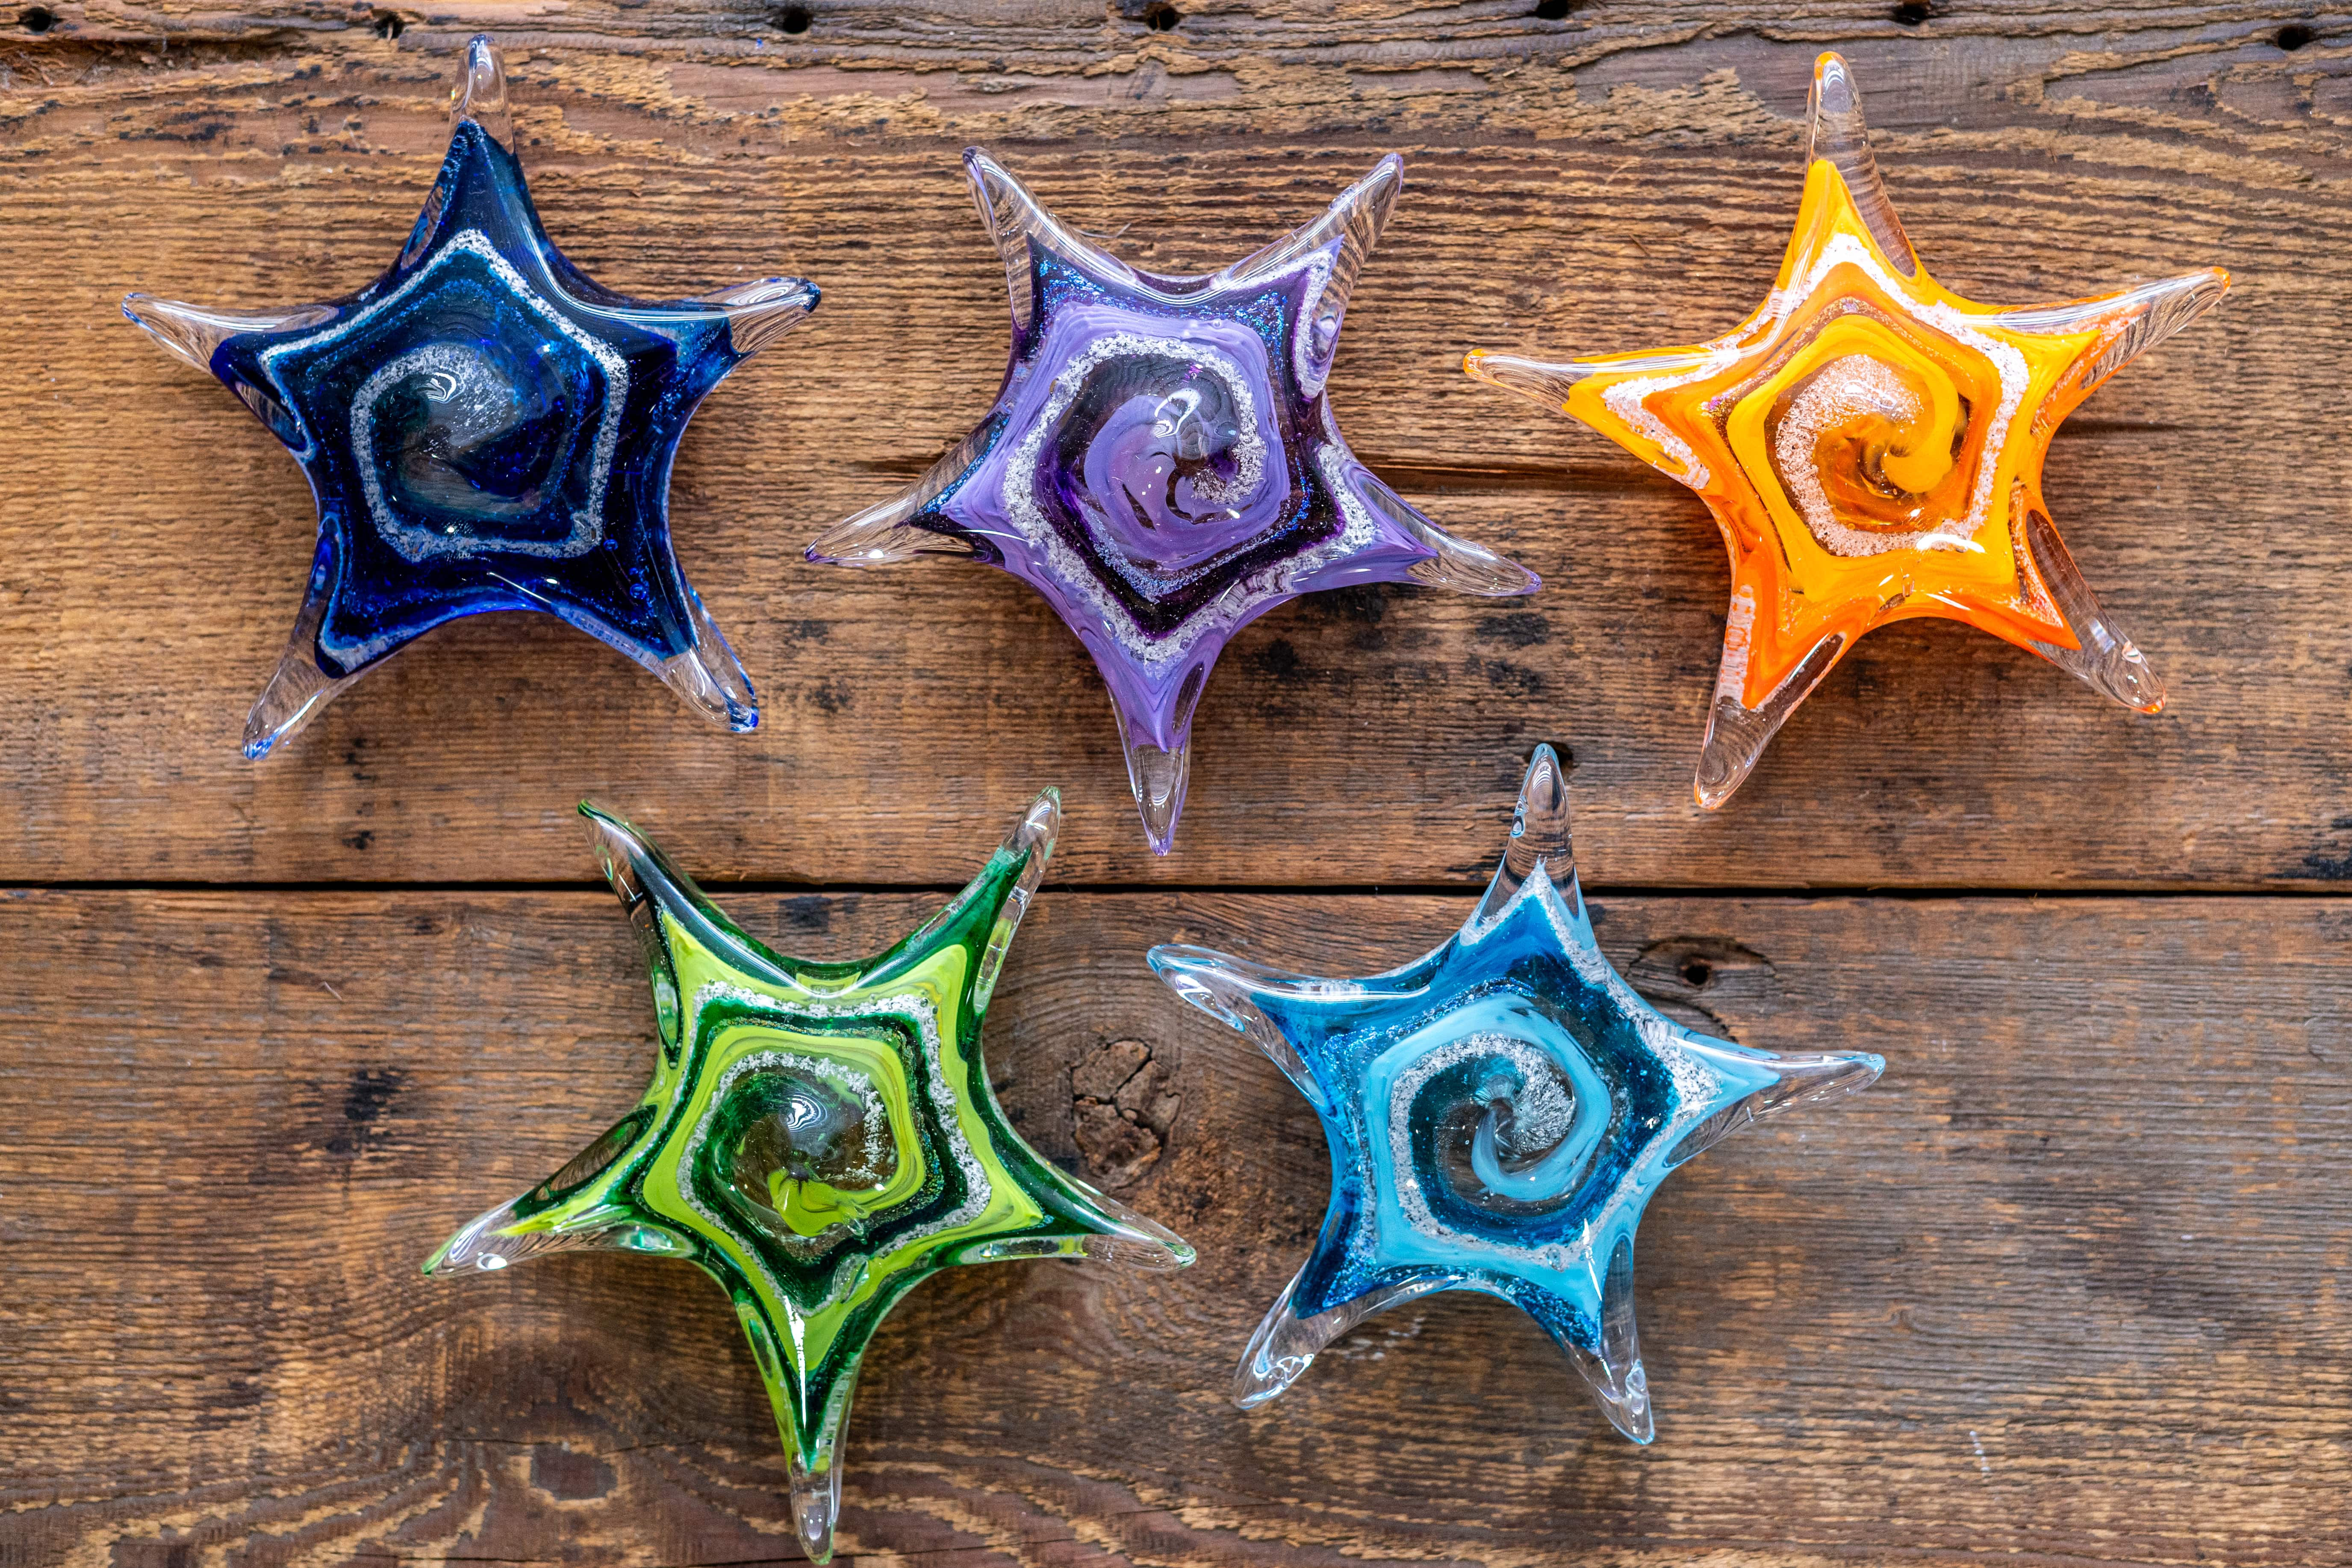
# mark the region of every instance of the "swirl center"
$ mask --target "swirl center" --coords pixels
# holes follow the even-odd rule
[[[1245,542],[1279,517],[1284,495],[1266,495],[1268,442],[1255,426],[1255,411],[1265,404],[1232,385],[1216,364],[1160,354],[1110,357],[1091,368],[1064,414],[1049,447],[1049,487],[1070,510],[1085,520],[1099,548],[1140,575],[1179,576]]]
[[[1976,472],[1985,457],[1977,410],[1997,388],[1997,371],[1955,345],[1915,343],[1865,314],[1832,320],[1775,374],[1738,401],[1726,430],[1773,512],[1834,556],[1863,557],[1900,549],[1965,550],[1983,518],[1976,503]]]
[[[721,1108],[713,1140],[724,1181],[721,1195],[747,1219],[804,1237],[816,1236],[834,1225],[861,1219],[879,1206],[899,1166],[886,1112],[872,1096],[857,1093],[856,1086],[779,1067],[747,1075],[732,1088]]]

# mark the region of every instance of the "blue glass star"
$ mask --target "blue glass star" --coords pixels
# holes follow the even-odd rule
[[[257,759],[309,720],[343,686],[415,637],[457,617],[495,610],[541,609],[597,637],[656,673],[702,713],[740,731],[758,723],[747,676],[676,563],[667,530],[667,493],[674,452],[697,405],[728,372],[814,310],[819,291],[803,279],[770,279],[679,301],[641,301],[612,292],[580,272],[551,243],[530,202],[514,149],[499,60],[485,37],[470,42],[444,166],[408,241],[390,269],[362,291],[331,302],[256,312],[214,310],[132,293],[123,310],[173,354],[219,377],[296,456],[317,498],[320,533],[306,599],[281,663],[247,719],[245,754]]]
[[[1011,571],[1038,590],[1083,643],[1108,687],[1136,798],[1152,850],[1167,854],[1185,795],[1192,717],[1217,656],[1239,628],[1298,595],[1367,582],[1412,582],[1491,596],[1533,593],[1539,581],[1516,563],[1445,533],[1364,468],[1341,438],[1325,391],[1349,295],[1402,185],[1402,160],[1391,154],[1311,224],[1211,276],[1145,274],[1071,232],[985,152],[964,156],[980,209],[1003,256],[1012,306],[1013,339],[1006,377],[993,409],[907,492],[839,522],[808,547],[810,560],[860,566],[954,554]]]
[[[1234,1396],[1244,1408],[1280,1394],[1326,1345],[1375,1312],[1441,1289],[1465,1289],[1498,1296],[1528,1312],[1565,1348],[1618,1430],[1644,1444],[1654,1431],[1633,1300],[1633,1239],[1646,1202],[1672,1170],[1751,1121],[1790,1105],[1852,1093],[1876,1079],[1883,1059],[1864,1053],[1776,1056],[1694,1034],[1652,1009],[1609,965],[1597,946],[1573,868],[1565,778],[1550,747],[1538,747],[1523,785],[1510,843],[1484,898],[1462,931],[1424,959],[1362,981],[1289,975],[1199,948],[1159,946],[1150,963],[1180,996],[1249,1035],[1304,1092],[1324,1123],[1335,1177],[1330,1204],[1314,1252],[1267,1314],[1244,1353]]]

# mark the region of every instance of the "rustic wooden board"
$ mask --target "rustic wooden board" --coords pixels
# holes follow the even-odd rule
[[[2340,1563],[2352,1554],[2352,1377],[2342,1175],[2352,1112],[2347,900],[1605,899],[1595,914],[1612,958],[1680,1015],[1765,1047],[1880,1047],[1890,1070],[1869,1094],[1743,1133],[1669,1182],[1642,1234],[1642,1321],[1661,1435],[1647,1451],[1614,1437],[1534,1325],[1495,1303],[1447,1297],[1374,1321],[1273,1405],[1244,1416],[1223,1402],[1233,1359],[1319,1223],[1328,1167],[1312,1116],[1266,1062],[1162,991],[1139,963],[1144,944],[1173,936],[1348,973],[1418,953],[1466,912],[1464,899],[1046,894],[1015,945],[987,1037],[1004,1100],[1030,1139],[1080,1170],[1071,1074],[1116,1041],[1140,1041],[1178,1102],[1160,1154],[1122,1194],[1200,1246],[1192,1270],[1147,1280],[1055,1264],[962,1270],[919,1290],[877,1341],[854,1419],[842,1542],[851,1563]],[[545,1174],[639,1091],[649,1014],[632,939],[601,894],[26,891],[0,900],[11,970],[0,1063],[7,1285],[0,1293],[0,1563],[121,1567],[471,1561],[672,1564],[792,1561],[780,1458],[751,1363],[717,1290],[680,1266],[573,1256],[457,1285],[422,1279],[416,1263],[456,1224]],[[847,957],[921,917],[924,898],[739,894],[733,912],[793,950]]]
[[[929,837],[991,834],[1008,802],[1057,781],[1073,808],[1059,875],[1082,884],[1459,886],[1482,875],[1527,746],[1548,738],[1573,750],[1589,874],[1616,887],[2292,888],[2352,874],[2352,672],[2337,586],[2352,565],[2341,367],[2352,347],[2352,54],[2339,35],[2277,6],[2000,7],[1906,26],[1882,5],[1699,10],[1612,1],[1546,23],[1517,5],[1200,7],[1156,33],[1135,6],[816,5],[795,35],[774,6],[583,3],[448,7],[43,5],[0,46],[0,262],[24,290],[20,347],[1,367],[0,841],[24,881],[544,881],[579,875],[568,807],[591,793],[657,818],[721,877],[875,884],[933,882]],[[237,305],[317,296],[372,277],[405,233],[442,143],[441,102],[464,33],[487,25],[508,41],[535,193],[559,241],[613,285],[656,293],[794,269],[828,290],[817,319],[720,389],[686,443],[675,493],[679,551],[766,698],[758,735],[710,733],[625,662],[552,623],[498,616],[441,633],[350,692],[285,756],[252,769],[234,744],[297,602],[312,512],[292,463],[219,388],[152,351],[113,310],[132,286]],[[1468,344],[1569,352],[1689,340],[1726,327],[1761,296],[1794,207],[1805,73],[1832,41],[1854,58],[1902,214],[1939,277],[1995,300],[2057,297],[2200,263],[2239,275],[2231,301],[2098,395],[2053,451],[2053,508],[2091,579],[2171,681],[2174,710],[2140,721],[2026,656],[1958,626],[1912,624],[1872,637],[1813,698],[1729,810],[1706,818],[1687,795],[1727,590],[1714,531],[1696,501],[1583,430],[1457,374]],[[1541,595],[1504,605],[1415,591],[1322,596],[1270,616],[1236,641],[1204,698],[1192,804],[1174,858],[1144,852],[1097,680],[1044,607],[1010,578],[948,564],[858,575],[800,562],[807,537],[918,471],[983,410],[1003,365],[1002,287],[953,163],[965,140],[989,140],[1068,216],[1151,267],[1211,267],[1305,216],[1385,147],[1410,156],[1409,191],[1350,313],[1333,394],[1355,443],[1420,505],[1544,574]]]

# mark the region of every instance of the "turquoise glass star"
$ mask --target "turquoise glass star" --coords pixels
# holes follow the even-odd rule
[[[320,518],[306,598],[278,669],[250,711],[243,749],[257,759],[304,725],[342,688],[415,638],[457,617],[499,610],[541,610],[598,638],[654,672],[703,715],[740,732],[758,723],[751,683],[674,558],[667,503],[675,451],[698,405],[736,364],[774,341],[816,305],[819,291],[803,279],[772,278],[685,300],[650,302],[618,295],[579,271],[550,241],[524,184],[497,52],[478,37],[469,43],[442,169],[401,254],[377,280],[344,299],[268,310],[221,310],[132,293],[122,309],[168,353],[217,377],[289,448],[310,482]]]
[[[467,1224],[425,1265],[427,1274],[494,1269],[554,1250],[615,1250],[692,1261],[723,1287],[746,1333],[784,1445],[797,1531],[813,1562],[829,1559],[840,1494],[839,1453],[862,1359],[883,1318],[906,1293],[944,1267],[1023,1258],[1088,1258],[1150,1269],[1183,1267],[1194,1257],[1185,1242],[1054,1167],[1014,1131],[990,1087],[978,1036],[1005,952],[1051,853],[1060,809],[1051,790],[1038,797],[979,875],[929,923],[864,962],[816,963],[777,953],[742,931],[626,823],[586,805],[607,875],[626,906],[647,958],[662,1047],[641,1101],[542,1184]]]
[[[1668,1020],[1631,990],[1599,952],[1573,868],[1565,776],[1551,748],[1538,747],[1525,779],[1508,847],[1485,896],[1464,928],[1433,953],[1392,972],[1356,981],[1286,974],[1201,948],[1160,946],[1150,964],[1182,998],[1244,1032],[1284,1069],[1322,1119],[1334,1173],[1330,1203],[1315,1250],[1265,1318],[1244,1355],[1234,1394],[1244,1408],[1280,1394],[1329,1342],[1374,1313],[1441,1289],[1463,1289],[1497,1296],[1532,1315],[1567,1352],[1616,1428],[1638,1443],[1654,1434],[1632,1295],[1633,1239],[1644,1205],[1669,1172],[1751,1121],[1788,1106],[1858,1091],[1879,1075],[1882,1058],[1863,1052],[1778,1056],[1697,1035]]]

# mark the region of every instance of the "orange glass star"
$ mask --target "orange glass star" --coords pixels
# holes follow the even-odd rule
[[[1728,543],[1734,580],[1724,650],[1695,788],[1701,806],[1717,808],[1740,786],[1772,735],[1863,633],[1899,618],[1936,615],[1967,621],[2049,659],[2127,707],[2151,714],[2163,706],[2162,686],[2138,649],[2105,618],[2048,518],[2040,486],[2049,441],[2063,418],[2118,369],[2219,302],[2230,279],[2216,268],[2080,301],[2011,309],[1972,303],[1938,286],[1916,259],[1878,177],[1847,65],[1833,52],[1819,58],[1811,99],[1808,172],[1798,221],[1771,294],[1738,329],[1705,345],[1549,363],[1478,350],[1466,358],[1466,373],[1565,409],[1706,500]]]

